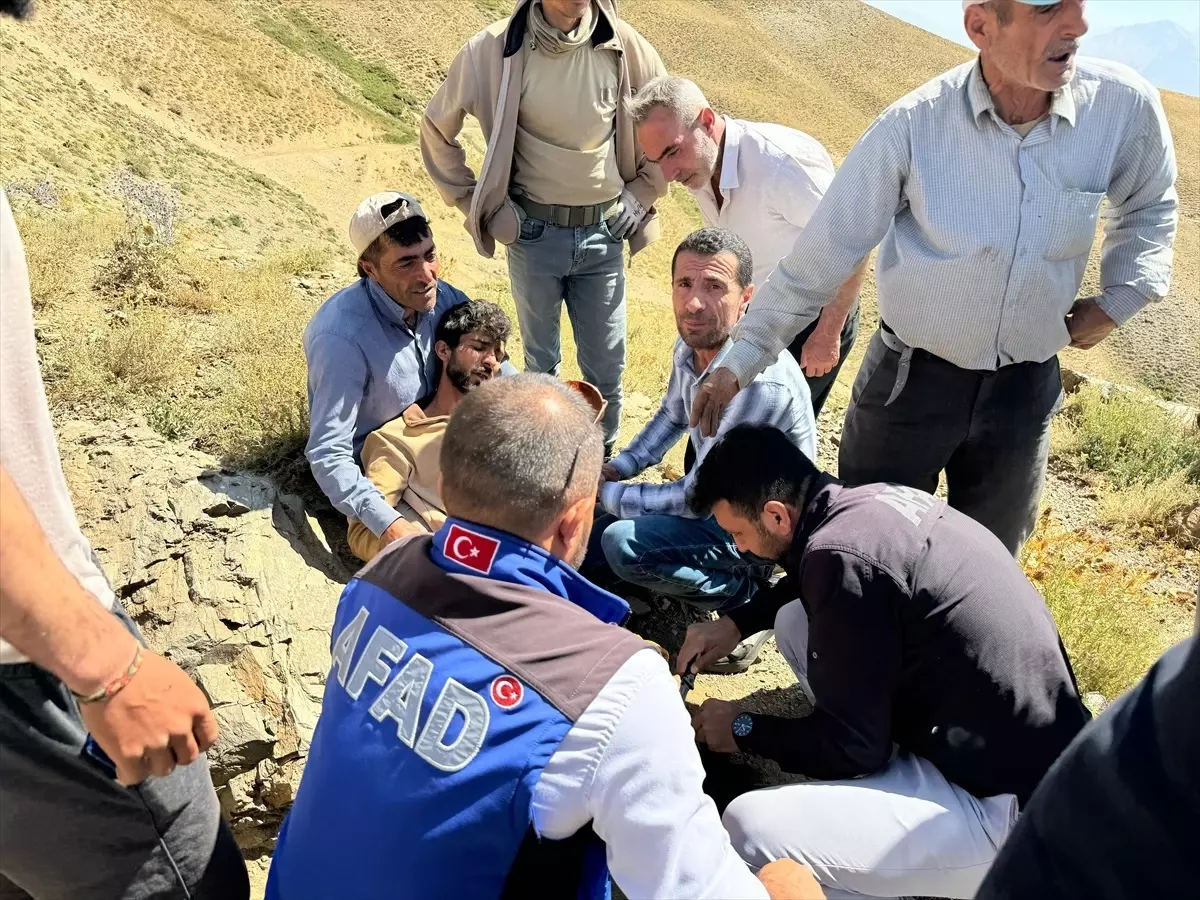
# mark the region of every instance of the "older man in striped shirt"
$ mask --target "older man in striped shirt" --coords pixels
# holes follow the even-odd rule
[[[693,475],[665,484],[633,483],[627,481],[662,460],[668,450],[687,432],[693,399],[704,375],[721,365],[731,346],[730,335],[754,294],[752,254],[742,238],[726,229],[704,228],[689,235],[677,248],[672,265],[672,295],[678,333],[668,388],[660,409],[633,441],[603,468],[598,503],[607,514],[597,523],[584,574],[604,585],[614,574],[620,580],[706,608],[729,608],[747,600],[774,570],[772,562],[740,555],[730,536],[711,518],[697,519],[687,503]],[[783,351],[737,396],[719,429],[720,434],[741,423],[779,428],[808,458],[816,459],[816,434],[809,390],[795,358]],[[716,440],[690,429],[699,462]]]
[[[1045,475],[1050,421],[1061,400],[1061,383],[1056,355],[1063,347],[1092,348],[1141,309],[1168,293],[1177,216],[1176,163],[1168,124],[1156,90],[1126,66],[1097,60],[1075,60],[1079,40],[1086,31],[1083,0],[966,0],[966,32],[980,49],[979,60],[945,73],[894,104],[874,122],[847,157],[791,255],[772,273],[737,332],[735,344],[699,392],[691,417],[704,433],[713,433],[724,405],[834,298],[846,276],[882,241],[876,268],[881,322],[855,382],[840,449],[839,475],[851,483],[895,482],[932,492],[945,470],[950,504],[988,526],[1015,554],[1034,527]],[[1101,294],[1076,300],[1100,217],[1108,224],[1101,259]]]

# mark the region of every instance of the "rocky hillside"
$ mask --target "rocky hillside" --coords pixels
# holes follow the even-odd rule
[[[269,478],[226,472],[214,457],[167,441],[140,421],[71,422],[58,429],[64,464],[80,519],[118,595],[154,647],[187,669],[208,696],[222,733],[210,754],[211,772],[224,810],[261,888],[274,836],[295,792],[320,706],[329,660],[330,627],[346,572],[299,498],[280,491]]]

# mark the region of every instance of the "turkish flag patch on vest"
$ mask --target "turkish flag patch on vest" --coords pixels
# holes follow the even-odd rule
[[[493,538],[471,531],[456,524],[452,524],[447,533],[443,550],[444,555],[449,559],[483,575],[488,575],[498,552],[500,542]]]

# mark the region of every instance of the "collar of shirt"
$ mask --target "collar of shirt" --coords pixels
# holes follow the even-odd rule
[[[405,308],[391,298],[383,288],[370,278],[364,278],[368,294],[374,307],[380,315],[390,322],[405,329],[411,333],[418,331],[423,321],[429,317],[429,313],[418,313],[414,323],[411,327],[405,320]]]
[[[966,86],[973,117],[979,126],[981,116],[985,113],[991,113],[997,122],[1002,121],[996,113],[994,99],[983,76],[981,60],[977,60],[969,75]],[[1074,79],[1052,94],[1049,112],[1052,132],[1059,118],[1063,119],[1073,126],[1076,122],[1076,106],[1072,89]]]
[[[687,345],[683,340],[679,338],[676,345],[673,362],[676,369],[690,376],[698,382],[703,380],[711,372],[720,367],[722,361],[733,345],[732,339],[727,339],[725,343],[709,365],[701,372],[695,372],[695,350]]]
[[[722,194],[740,186],[738,166],[740,144],[744,131],[739,121],[723,115],[725,126],[724,149],[719,183]]]
[[[785,571],[794,576],[799,573],[799,566],[811,535],[827,517],[828,509],[842,489],[842,482],[833,476],[826,473],[819,473],[806,494],[802,509],[785,562]]]

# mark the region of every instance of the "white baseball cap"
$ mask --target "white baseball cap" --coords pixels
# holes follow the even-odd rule
[[[1027,5],[1042,6],[1047,6],[1054,5],[1062,1],[1060,0],[1015,0]],[[964,12],[970,6],[983,3],[987,0],[963,0],[963,8]]]
[[[413,218],[428,219],[418,201],[410,195],[394,191],[385,191],[370,196],[361,203],[352,217],[349,229],[350,241],[360,256],[375,240],[389,228],[399,222]]]

